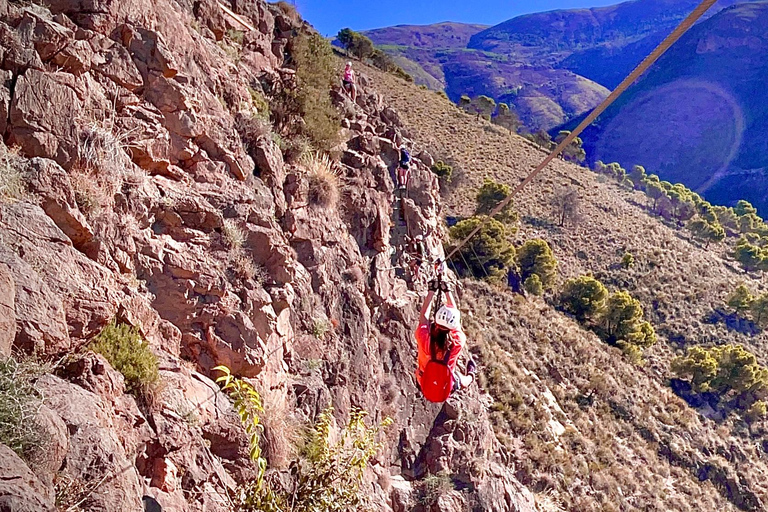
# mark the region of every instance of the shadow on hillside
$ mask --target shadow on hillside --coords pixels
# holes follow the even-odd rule
[[[674,393],[681,398],[690,406],[698,411],[703,416],[714,421],[723,421],[727,416],[728,412],[728,408],[722,404],[718,393],[698,393],[694,392],[692,386],[689,382],[674,378],[670,380],[670,386]]]
[[[522,222],[536,228],[540,228],[545,229],[555,234],[560,234],[563,228],[548,219],[535,217],[529,215],[522,217]]]
[[[729,330],[750,336],[754,336],[760,333],[761,329],[751,320],[741,317],[736,313],[724,311],[724,310],[717,308],[704,318],[705,322],[714,325],[720,323],[724,324]]]

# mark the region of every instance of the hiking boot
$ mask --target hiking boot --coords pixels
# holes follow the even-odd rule
[[[466,371],[467,375],[472,375],[474,378],[477,372],[477,366],[474,360],[470,359],[467,364]]]

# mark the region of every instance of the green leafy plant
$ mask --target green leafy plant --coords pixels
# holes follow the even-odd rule
[[[621,266],[626,269],[628,269],[634,266],[635,262],[635,258],[634,257],[631,253],[627,252],[622,258],[621,262]]]
[[[293,104],[288,106],[289,110],[303,119],[303,123],[291,123],[291,115],[284,120],[291,126],[296,126],[305,135],[311,139],[315,147],[322,150],[328,150],[336,144],[339,138],[340,116],[332,103],[329,91],[337,79],[336,61],[330,43],[318,33],[301,33],[295,40],[292,54],[296,67],[296,89],[288,100]]]
[[[126,389],[129,392],[141,396],[145,396],[153,391],[159,382],[158,363],[157,358],[143,339],[137,328],[124,324],[117,324],[113,319],[94,339],[90,347],[94,351],[104,356],[110,364],[124,376]]]
[[[452,166],[447,164],[442,161],[437,161],[431,168],[432,172],[440,179],[446,183],[450,183],[453,170]]]
[[[261,479],[266,469],[266,459],[262,458],[259,442],[263,429],[259,417],[264,411],[259,393],[251,384],[232,375],[231,371],[227,366],[219,365],[213,369],[223,374],[215,380],[220,385],[222,390],[233,400],[233,405],[249,438],[249,456],[258,466]]]
[[[751,305],[754,300],[754,297],[749,290],[746,285],[742,283],[731,293],[727,299],[726,304],[736,312],[741,314],[749,311]]]
[[[311,512],[317,510],[332,512],[339,512],[365,509],[367,501],[360,488],[364,471],[369,461],[383,446],[377,439],[381,430],[392,424],[392,420],[386,417],[379,425],[367,426],[365,420],[367,412],[352,408],[348,422],[340,434],[338,441],[333,442],[331,437],[333,416],[333,409],[330,405],[321,414],[310,434],[308,442],[304,450],[305,464],[299,465],[299,472],[291,500],[293,504],[292,512]]]
[[[266,463],[258,446],[262,429],[257,416],[263,412],[258,394],[249,384],[231,376],[227,367],[217,367],[225,374],[217,380],[229,386],[224,388],[235,400],[235,407],[249,432],[252,446],[252,458],[258,462],[260,470],[258,480],[243,488],[239,498],[239,509],[248,512],[262,511],[277,512],[342,512],[368,509],[367,499],[361,488],[364,472],[370,460],[384,446],[378,441],[379,433],[393,422],[386,417],[379,425],[369,426],[365,423],[367,412],[352,408],[348,422],[335,440],[333,434],[333,409],[330,405],[320,414],[316,423],[310,431],[300,459],[293,462],[294,478],[288,486],[265,479]]]

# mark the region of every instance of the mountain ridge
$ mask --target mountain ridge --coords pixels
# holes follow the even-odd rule
[[[762,137],[768,127],[768,113],[761,90],[762,77],[767,71],[764,61],[768,46],[768,32],[764,29],[768,18],[768,2],[744,3],[727,8],[695,27],[661,58],[657,65],[628,90],[626,94],[583,134],[585,146],[592,160],[617,161],[624,165],[642,164],[665,179],[682,182],[716,203],[733,204],[739,199],[751,200],[762,213],[768,211],[768,202],[765,197],[768,185],[763,177],[768,166],[768,146]],[[647,112],[670,112],[670,117],[654,119]],[[639,133],[638,143],[628,147],[624,142]],[[650,153],[651,145],[658,150]]]

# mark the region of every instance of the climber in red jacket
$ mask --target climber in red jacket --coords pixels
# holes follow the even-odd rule
[[[468,387],[475,380],[476,366],[471,356],[467,365],[467,375],[461,375],[456,368],[459,357],[466,343],[466,337],[461,327],[460,314],[449,285],[441,280],[434,280],[429,283],[429,290],[421,309],[419,323],[415,333],[418,351],[418,367],[416,371],[416,379],[422,393],[427,400],[434,402],[443,402],[454,392]],[[439,290],[445,293],[446,302],[435,314],[434,322],[428,321],[434,295]]]

